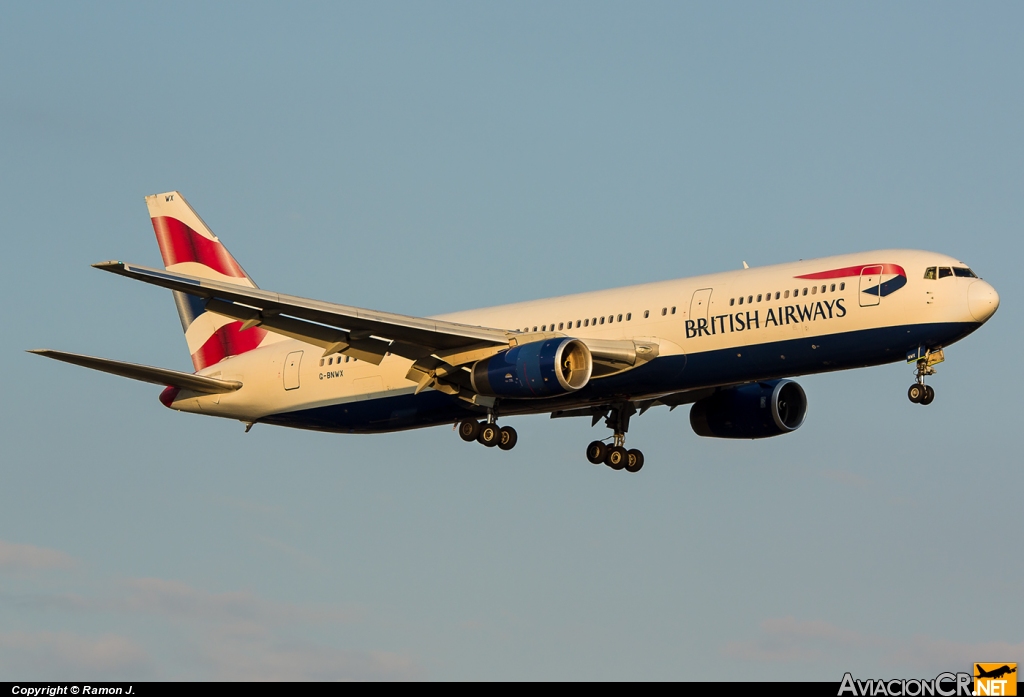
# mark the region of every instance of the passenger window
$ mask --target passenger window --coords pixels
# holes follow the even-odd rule
[[[775,299],[778,300],[780,299],[780,292],[775,292]]]
[[[547,327],[547,325],[542,325],[541,327],[541,331],[546,331]]]
[[[623,320],[623,315],[621,314],[620,313],[617,317],[617,321],[620,322],[624,321]]]
[[[597,324],[597,318],[592,318],[591,322],[593,326]]]
[[[537,332],[538,331],[538,327],[537,326],[533,326],[533,332]]]
[[[321,358],[319,362],[319,364],[321,367],[324,366],[324,359]]]
[[[589,319],[585,319],[584,322],[584,327],[589,326]]]
[[[602,316],[600,319],[600,323],[602,326],[605,322],[605,318]]]
[[[805,287],[803,290],[803,294],[805,297],[808,293],[808,288]]]
[[[831,284],[830,288],[830,292],[834,292],[836,290],[836,286],[835,284]]]
[[[925,270],[924,277],[925,280],[937,280],[937,267],[929,267]]]
[[[662,316],[666,316],[667,314],[667,308],[663,308],[661,312]]]
[[[563,323],[560,322],[558,326],[558,330],[561,331],[563,328]]]
[[[611,314],[608,318],[608,323],[612,323],[614,320],[614,316],[612,315]]]
[[[817,293],[817,286],[815,286],[811,288],[811,291],[812,295]]]
[[[626,321],[630,321],[631,319],[631,313],[627,313],[626,316]]]
[[[578,320],[576,322],[576,326],[578,329],[581,325],[581,322],[582,321]]]
[[[760,294],[758,294],[757,298],[757,302],[761,302],[762,300],[762,295]]]
[[[790,291],[788,290],[786,290],[784,294],[785,299],[790,297]]]
[[[753,297],[752,295],[747,297],[747,303],[749,304],[753,302]]]
[[[644,313],[644,319],[649,318],[649,310],[645,310]]]
[[[821,292],[824,293],[826,292],[826,285],[823,285],[821,288]]]
[[[674,305],[671,309],[671,314],[676,314],[676,308]]]
[[[739,305],[743,305],[744,303],[744,297],[741,296],[739,299]]]
[[[840,285],[840,291],[845,290],[845,282],[842,282]]]
[[[730,301],[729,305],[732,306],[734,306],[735,302],[735,298],[731,298]]]
[[[939,267],[938,272],[939,270],[939,278],[952,277],[952,270],[948,267]]]

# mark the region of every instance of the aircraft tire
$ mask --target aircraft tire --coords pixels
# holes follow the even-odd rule
[[[505,426],[500,428],[498,447],[502,450],[507,451],[513,449],[517,442],[517,433],[513,427]]]
[[[644,463],[644,457],[641,451],[637,449],[631,449],[627,452],[628,458],[625,468],[628,472],[633,473],[639,472]]]
[[[595,465],[599,465],[604,463],[608,448],[602,441],[593,441],[588,447],[586,452],[588,461]]]
[[[477,440],[486,447],[492,447],[497,446],[501,438],[499,427],[495,424],[486,423],[481,425],[479,434]]]
[[[474,420],[464,420],[459,425],[458,431],[460,436],[464,441],[469,442],[476,441],[479,435],[481,426],[479,422]]]
[[[925,386],[925,393],[919,402],[923,405],[931,404],[935,397],[935,393],[934,389],[930,386]]]
[[[908,399],[913,403],[921,403],[922,399],[926,393],[925,386],[915,383],[908,388]]]
[[[611,468],[615,470],[622,470],[626,465],[628,461],[628,454],[625,448],[619,446],[615,446],[609,448],[604,462]]]

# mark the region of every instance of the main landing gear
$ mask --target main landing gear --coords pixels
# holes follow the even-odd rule
[[[483,422],[472,420],[466,420],[459,423],[457,427],[461,438],[467,442],[476,441],[487,447],[497,447],[502,450],[511,450],[517,444],[517,432],[510,426],[498,427],[492,415],[488,420]]]
[[[925,377],[937,373],[933,366],[944,361],[944,352],[940,349],[936,351],[928,353],[917,360],[915,372],[916,382],[908,390],[908,398],[913,403],[927,405],[935,399],[935,392],[933,388],[925,384]]]
[[[632,473],[639,472],[644,463],[644,457],[641,451],[637,449],[627,450],[624,446],[630,416],[636,412],[635,407],[630,403],[614,406],[605,420],[606,425],[613,430],[612,445],[606,445],[602,440],[596,440],[588,445],[586,453],[587,459],[594,465],[604,464],[614,470],[625,470]]]

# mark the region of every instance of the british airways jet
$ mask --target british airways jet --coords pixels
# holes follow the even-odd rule
[[[516,430],[497,419],[526,413],[603,420],[613,435],[590,443],[585,454],[590,462],[637,473],[645,462],[640,450],[624,448],[630,419],[655,406],[690,405],[690,423],[697,435],[721,438],[765,438],[794,431],[802,425],[807,408],[806,392],[789,377],[904,361],[915,366],[916,379],[907,392],[911,402],[927,406],[936,395],[925,379],[944,358],[943,349],[973,332],[992,316],[1000,304],[996,290],[956,258],[922,250],[881,250],[654,283],[421,318],[296,297],[260,289],[177,191],[145,198],[164,264],[160,269],[109,260],[94,267],[172,290],[195,370],[194,374],[45,349],[32,353],[166,387],[158,399],[171,409],[240,420],[250,429],[256,422],[340,433],[386,432],[454,423],[462,439],[510,451],[517,442]]]

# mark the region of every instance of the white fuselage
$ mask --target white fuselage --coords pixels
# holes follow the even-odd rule
[[[992,286],[974,277],[925,278],[926,268],[966,268],[961,262],[941,254],[912,250],[881,250],[693,277],[453,313],[438,319],[538,335],[561,335],[587,340],[638,340],[657,344],[658,357],[645,366],[607,378],[594,378],[585,390],[553,400],[518,400],[511,413],[552,412],[552,405],[583,404],[606,398],[602,384],[627,399],[640,399],[666,393],[903,360],[912,348],[938,349],[966,335],[990,317],[999,303]],[[244,383],[239,391],[217,395],[179,394],[172,408],[252,422],[267,421],[302,427],[342,431],[394,430],[446,422],[468,405],[428,389],[413,397],[417,385],[406,378],[412,361],[390,354],[378,365],[334,355],[325,357],[317,346],[285,338],[206,368],[200,374]],[[409,410],[425,412],[410,421]]]

